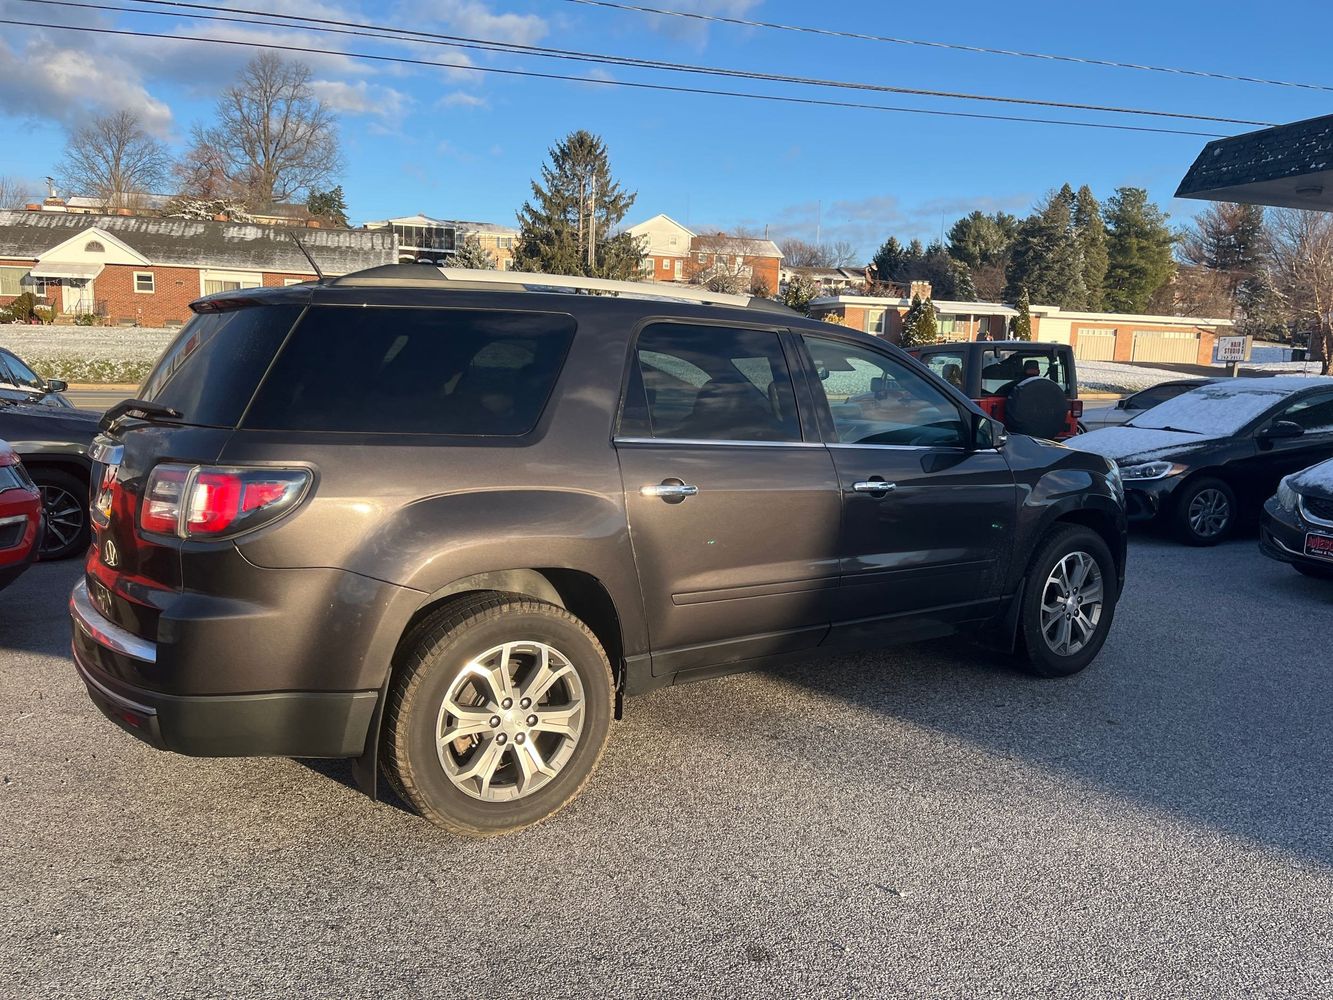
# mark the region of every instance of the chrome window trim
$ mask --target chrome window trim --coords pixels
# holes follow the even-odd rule
[[[869,449],[911,451],[944,451],[965,453],[969,450],[962,446],[932,445],[905,445],[869,443],[833,442],[826,446],[832,449]]]
[[[672,444],[694,446],[760,447],[777,448],[817,448],[824,447],[823,442],[791,441],[749,441],[734,439],[696,439],[661,437],[622,437],[618,436],[613,439],[613,444],[642,445],[651,445]]]

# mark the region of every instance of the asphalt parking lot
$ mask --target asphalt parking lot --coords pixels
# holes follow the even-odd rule
[[[0,996],[240,996],[884,996],[1329,996],[1333,951],[1333,663],[1329,643],[1333,588],[1259,557],[1252,537],[1199,551],[1136,535],[1127,592],[1106,652],[1079,678],[1043,682],[1010,672],[965,645],[925,646],[819,661],[665,690],[631,703],[587,792],[548,824],[503,840],[471,843],[444,834],[392,804],[373,805],[349,787],[346,765],[285,760],[196,760],[153,752],[105,721],[87,699],[65,654],[64,600],[78,563],[40,565],[0,596],[0,865]]]

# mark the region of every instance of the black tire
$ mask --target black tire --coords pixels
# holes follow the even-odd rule
[[[1009,431],[1045,439],[1053,439],[1066,429],[1069,412],[1069,401],[1060,385],[1047,378],[1035,376],[1022,380],[1010,390],[1005,401],[1005,423]]]
[[[88,487],[86,482],[62,470],[37,467],[29,472],[42,493],[45,533],[39,555],[41,561],[59,560],[82,554],[87,550],[91,537],[88,506]]]
[[[613,680],[606,654],[594,634],[577,617],[552,604],[516,594],[484,593],[461,598],[438,614],[401,655],[390,690],[383,724],[382,755],[385,773],[403,798],[427,819],[452,832],[477,838],[517,831],[552,816],[579,794],[599,761],[609,735],[613,709]],[[436,735],[442,723],[451,718],[443,707],[446,697],[455,693],[465,667],[508,642],[546,644],[563,657],[576,675],[583,707],[581,728],[566,759],[545,783],[524,794],[518,782],[523,735],[534,752],[544,753],[537,741],[557,739],[563,749],[565,737],[533,730],[511,736],[508,744],[500,749],[505,729],[523,725],[521,720],[505,721],[499,729],[461,738],[438,748]],[[486,750],[498,752],[497,790],[513,797],[499,802],[483,799],[480,794],[493,794],[466,781],[471,793],[445,770],[445,756],[456,767],[459,743],[465,745],[464,769]],[[466,707],[500,719],[501,710],[484,699]],[[522,716],[516,704],[504,716]],[[526,654],[520,650],[509,662],[520,662]],[[573,681],[559,681],[570,691]]]
[[[1043,541],[1032,561],[1026,578],[1019,618],[1020,664],[1031,673],[1044,677],[1059,677],[1071,675],[1085,669],[1101,650],[1113,621],[1118,596],[1118,581],[1114,559],[1104,540],[1092,529],[1076,525],[1058,528]],[[1059,653],[1047,639],[1043,627],[1043,604],[1048,604],[1048,582],[1060,561],[1079,553],[1091,558],[1096,564],[1102,588],[1102,599],[1091,635],[1084,638],[1082,645],[1066,653]]]
[[[1326,580],[1333,580],[1333,566],[1328,567],[1301,563],[1292,563],[1293,567],[1301,574],[1312,578]]]
[[[1173,500],[1172,522],[1176,537],[1185,544],[1196,546],[1210,546],[1218,544],[1230,534],[1238,518],[1237,499],[1233,490],[1221,479],[1206,476],[1186,483]],[[1223,504],[1222,521],[1216,528],[1216,513],[1218,503]]]

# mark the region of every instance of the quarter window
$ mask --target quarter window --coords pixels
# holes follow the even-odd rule
[[[966,442],[966,427],[958,408],[938,387],[909,367],[888,356],[856,345],[815,337],[803,337],[809,350],[839,443],[936,447],[962,447]]]
[[[645,328],[637,341],[620,428],[621,436],[664,439],[795,442],[802,440],[792,384],[778,333],[707,326],[660,324]]]

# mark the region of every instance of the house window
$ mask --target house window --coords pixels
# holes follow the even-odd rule
[[[286,287],[303,283],[309,280],[305,278],[283,278],[283,286]]]
[[[678,244],[678,237],[674,235],[670,235],[668,241],[668,246],[675,248]]]
[[[23,277],[28,273],[28,268],[20,267],[5,266],[0,268],[0,296],[19,296],[24,290],[21,286]]]
[[[671,261],[664,259],[661,262],[661,269],[664,271],[668,271],[671,267]]]
[[[152,272],[134,272],[133,277],[133,285],[135,293],[145,293],[150,294],[155,292],[155,280]]]
[[[102,243],[96,240],[91,240],[85,244],[84,251],[90,253],[102,253],[106,251]]]
[[[262,277],[258,274],[210,271],[200,271],[201,293],[206,295],[218,292],[234,290],[245,288],[258,287],[262,286]]]

